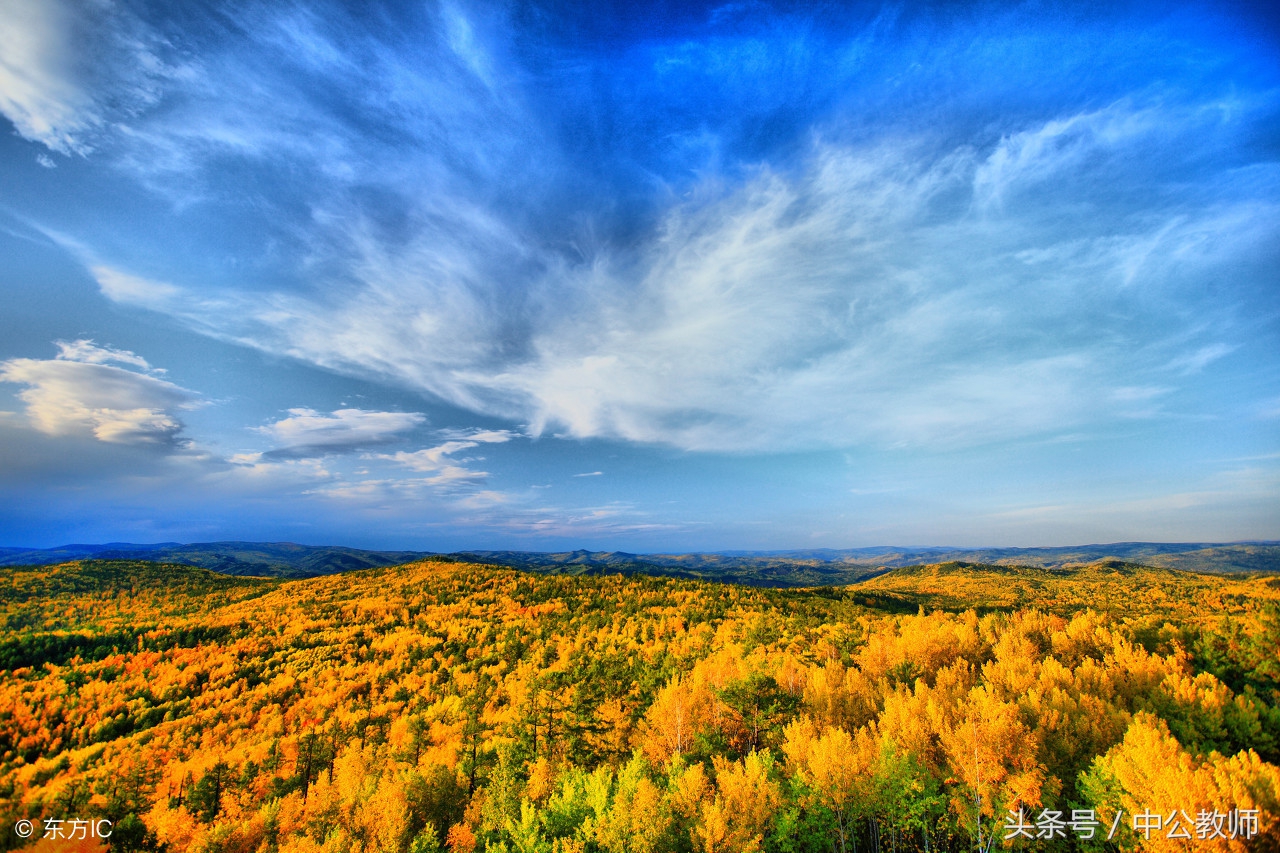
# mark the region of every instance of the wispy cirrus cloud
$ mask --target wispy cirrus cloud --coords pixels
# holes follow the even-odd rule
[[[1235,461],[1234,465],[1206,471],[1196,478],[1159,489],[1144,488],[1141,494],[1099,500],[1096,496],[1063,504],[998,509],[988,517],[989,522],[1026,524],[1028,531],[1044,532],[1051,529],[1109,530],[1113,541],[1121,539],[1123,531],[1142,525],[1149,525],[1154,539],[1168,541],[1201,541],[1208,530],[1226,531],[1217,535],[1228,541],[1251,538],[1249,530],[1256,529],[1262,515],[1280,491],[1280,469],[1274,456]]]
[[[401,244],[388,243],[358,214],[331,223],[331,245],[350,249],[321,263],[344,272],[344,282],[315,294],[224,295],[232,309],[211,314],[204,294],[188,305],[186,290],[136,302],[183,316],[213,333],[340,370],[380,375],[462,406],[582,437],[602,436],[706,450],[739,450],[877,443],[947,444],[996,440],[1130,416],[1124,392],[1135,370],[1154,378],[1161,364],[1194,357],[1161,342],[1186,329],[1189,305],[1212,320],[1218,334],[1239,320],[1234,303],[1202,300],[1198,282],[1231,268],[1231,257],[1255,257],[1280,220],[1275,203],[1242,190],[1205,209],[1187,200],[1123,205],[1064,225],[1060,218],[1070,207],[1097,207],[1077,186],[1053,206],[1036,189],[1063,167],[1060,149],[1018,150],[1018,164],[990,174],[1005,147],[937,149],[925,136],[865,148],[819,140],[790,174],[761,169],[737,188],[704,187],[701,196],[671,208],[652,241],[627,251],[600,245],[586,265],[535,252],[520,297],[508,302],[502,277],[475,260],[500,256],[527,239],[504,224],[470,231],[465,254],[426,216]],[[1117,134],[1115,109],[1073,117],[1072,161],[1091,164],[1090,186],[1147,179],[1116,174],[1108,165],[1145,156],[1166,144],[1140,128]],[[1192,133],[1196,127],[1166,114],[1164,125]],[[1193,354],[1213,344],[1190,340]],[[1037,168],[1036,155],[1056,161]]]
[[[1177,356],[1169,363],[1168,367],[1183,375],[1191,375],[1199,373],[1212,363],[1226,356],[1239,349],[1239,345],[1220,342],[1203,345],[1192,351]]]
[[[686,532],[699,526],[699,522],[689,519],[674,520],[667,518],[655,518],[652,513],[627,502],[620,501],[601,506],[577,507],[553,507],[549,506],[508,508],[501,515],[481,514],[470,517],[474,522],[513,534],[529,538],[536,543],[539,539],[598,540],[621,536],[650,535],[667,535]]]
[[[595,56],[520,31],[516,19],[459,4],[379,22],[330,9],[251,9],[240,31],[209,25],[190,36],[210,46],[180,74],[157,77],[115,61],[124,77],[163,86],[164,110],[117,110],[112,163],[178,205],[202,199],[191,229],[221,217],[262,225],[255,280],[204,280],[189,268],[135,276],[124,263],[96,264],[97,279],[108,298],[173,315],[201,331],[340,371],[375,377],[544,432],[672,445],[691,450],[760,451],[854,445],[956,447],[1151,416],[1220,357],[1213,348],[1272,297],[1257,274],[1222,299],[1208,285],[1244,269],[1264,269],[1280,234],[1280,172],[1257,145],[1278,105],[1274,86],[1238,82],[1232,67],[1259,70],[1258,58],[1225,41],[1189,61],[1186,21],[1134,29],[1124,19],[1027,26],[1025,9],[923,35],[890,15],[823,28],[781,13],[752,31],[706,22],[694,38],[642,38],[619,55]],[[269,189],[252,211],[241,205],[228,163]],[[1087,32],[1089,51],[1045,50]]]
[[[152,368],[144,358],[128,351],[99,346],[91,340],[58,342],[59,354],[53,359],[14,358],[0,363],[0,381],[26,386],[17,395],[24,402],[26,419],[33,428],[52,436],[90,436],[102,442],[174,448],[182,444],[180,434],[185,427],[178,413],[202,405],[200,396],[154,375],[161,372]]]

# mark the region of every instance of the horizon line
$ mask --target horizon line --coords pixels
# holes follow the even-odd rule
[[[169,541],[146,543],[112,541],[101,543],[76,542],[53,546],[0,545],[0,551],[56,551],[87,548],[104,549],[186,547],[221,545],[244,545],[289,546],[304,548],[342,548],[373,553],[405,552],[426,555],[440,555],[498,553],[560,554],[581,552],[591,554],[625,554],[635,556],[665,556],[694,554],[733,555],[766,555],[821,552],[837,553],[879,550],[892,551],[1014,551],[1059,550],[1124,546],[1190,546],[1213,547],[1253,545],[1280,546],[1280,539],[1252,539],[1221,541],[1181,541],[1129,540],[1061,545],[894,545],[890,544],[840,547],[741,548],[653,551],[628,551],[618,548],[597,550],[583,547],[540,550],[520,548],[465,548],[448,551],[411,548],[371,548],[340,544],[311,544],[282,540],[249,540],[224,539],[196,542]]]

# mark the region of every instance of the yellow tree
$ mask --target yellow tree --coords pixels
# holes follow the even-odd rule
[[[877,690],[858,668],[847,669],[839,660],[832,660],[810,670],[804,692],[805,705],[818,723],[825,726],[837,726],[849,731],[854,731],[873,718],[877,712],[880,697]]]
[[[603,849],[612,853],[653,853],[666,848],[672,823],[671,809],[663,791],[647,777],[648,764],[637,754],[619,773],[608,810],[602,813],[594,829],[595,837]]]
[[[717,756],[713,758],[717,792],[714,801],[703,803],[700,822],[693,829],[694,846],[702,853],[756,853],[761,850],[765,834],[781,802],[781,793],[778,785],[769,776],[774,764],[771,754],[767,751],[752,752],[742,760],[731,762]]]
[[[704,686],[677,674],[660,690],[645,716],[645,729],[643,744],[645,753],[654,763],[665,764],[672,756],[689,751],[697,734],[708,726],[715,696]]]
[[[1195,849],[1213,849],[1242,853],[1249,849],[1275,849],[1280,846],[1280,768],[1262,761],[1252,749],[1227,758],[1213,751],[1199,758],[1184,750],[1161,719],[1143,711],[1135,716],[1122,741],[1096,760],[1082,779],[1082,789],[1097,808],[1113,813],[1120,809],[1130,818],[1126,822],[1128,842],[1152,851],[1179,851]],[[1240,824],[1240,813],[1254,812],[1257,839],[1249,840],[1250,831]]]
[[[842,853],[851,843],[858,804],[868,797],[867,787],[877,751],[872,737],[866,729],[860,730],[856,739],[841,728],[830,728],[820,734],[810,718],[800,718],[786,728],[783,749],[792,770],[818,804],[830,810],[835,817],[837,836]]]
[[[969,691],[967,705],[951,724],[940,727],[939,736],[954,778],[960,783],[952,794],[952,808],[963,826],[973,833],[983,850],[991,844],[995,824],[1011,809],[1040,807],[1046,780],[1045,768],[1038,762],[1039,746],[1034,734],[1021,719],[1017,705],[1001,701],[983,684]]]

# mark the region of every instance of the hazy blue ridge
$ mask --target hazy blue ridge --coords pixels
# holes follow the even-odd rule
[[[1007,548],[969,549],[894,547],[757,552],[745,551],[679,554],[639,554],[617,551],[542,552],[473,550],[443,554],[415,551],[376,551],[334,546],[311,546],[292,543],[215,542],[186,544],[164,543],[143,545],[130,543],[74,544],[46,549],[0,548],[0,566],[45,565],[81,559],[110,560],[143,560],[192,565],[231,575],[297,578],[396,565],[428,558],[474,562],[552,574],[642,574],[766,586],[839,586],[867,579],[892,568],[947,561],[1056,568],[1113,559],[1178,570],[1217,573],[1280,573],[1280,542],[1217,543],[1121,543],[1050,548]]]
[[[334,546],[308,546],[289,543],[216,542],[212,543],[140,545],[129,543],[111,543],[104,545],[71,545],[48,549],[0,548],[0,565],[45,565],[79,559],[112,560],[144,560],[192,565],[232,575],[287,577],[308,577],[362,569],[396,565],[432,556],[425,552],[403,551],[374,551]]]

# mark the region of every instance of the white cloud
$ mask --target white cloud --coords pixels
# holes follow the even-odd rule
[[[1148,386],[1123,386],[1115,388],[1112,392],[1113,399],[1127,403],[1144,403],[1168,394],[1174,389],[1168,387]]]
[[[0,380],[26,386],[18,395],[25,405],[25,416],[33,428],[53,436],[91,436],[103,442],[120,444],[176,446],[184,426],[176,412],[201,404],[197,394],[157,377],[110,364],[119,364],[155,373],[145,359],[131,352],[102,347],[87,340],[58,343],[59,355],[53,360],[11,359],[0,363]]]
[[[516,436],[508,430],[449,430],[446,434],[467,435],[465,439],[454,438],[435,446],[410,452],[402,451],[392,454],[377,454],[373,458],[392,462],[413,471],[431,476],[407,479],[403,482],[429,487],[440,494],[478,494],[476,487],[484,483],[490,475],[486,472],[467,467],[468,463],[478,460],[467,458],[457,459],[453,455],[485,444],[505,443]],[[500,494],[495,491],[487,494]]]
[[[54,342],[59,351],[57,359],[93,364],[101,364],[116,363],[138,368],[150,372],[165,372],[152,368],[145,359],[130,351],[99,346],[91,340],[79,339],[71,342],[61,341]]]
[[[1280,220],[1251,200],[1148,210],[1149,201],[1125,202],[1103,223],[1075,213],[1101,184],[1128,182],[1123,165],[1197,132],[1213,134],[1215,118],[1187,110],[1118,102],[1102,110],[1061,116],[1004,135],[989,152],[971,144],[940,145],[927,131],[857,146],[818,136],[800,166],[785,174],[762,167],[736,188],[711,179],[667,212],[655,236],[626,251],[600,243],[577,264],[539,246],[493,211],[446,194],[411,206],[405,240],[388,241],[363,212],[331,202],[315,218],[313,269],[337,271],[313,291],[209,295],[206,289],[103,285],[110,296],[177,314],[217,335],[347,372],[379,375],[478,412],[528,422],[534,435],[552,428],[577,437],[604,436],[704,450],[763,450],[867,444],[948,446],[1026,436],[1159,411],[1155,393],[1135,413],[1135,388],[1154,388],[1176,354],[1162,351],[1162,336],[1187,341],[1187,305],[1196,305],[1196,326],[1229,328],[1234,305],[1202,303],[1201,278],[1266,244]],[[1202,348],[1184,369],[1202,370],[1223,353],[1212,344],[1190,342]]]
[[[496,430],[472,428],[468,429],[448,429],[440,430],[440,436],[452,440],[469,441],[479,443],[504,443],[519,437],[519,433],[509,430]]]
[[[1236,350],[1239,346],[1220,342],[1202,346],[1189,353],[1177,357],[1170,361],[1168,367],[1185,375],[1200,373],[1211,363],[1230,354]]]
[[[327,414],[306,408],[289,409],[290,416],[256,429],[261,433],[270,437],[277,446],[264,456],[275,458],[299,458],[354,451],[388,443],[400,439],[404,433],[425,423],[426,417],[419,413],[372,411],[357,409],[340,409]]]
[[[0,111],[13,122],[20,134],[29,139],[43,142],[52,149],[66,153],[83,149],[77,135],[100,122],[91,97],[76,81],[71,67],[73,51],[67,31],[71,16],[65,4],[43,0],[17,0],[0,5]]]
[[[379,457],[393,461],[412,470],[422,472],[431,472],[443,470],[451,464],[450,456],[454,453],[478,446],[476,442],[468,441],[449,441],[440,445],[411,452],[402,451],[391,455],[383,455]]]
[[[975,170],[973,178],[974,201],[981,208],[999,207],[1011,195],[1018,192],[1034,191],[1050,181],[1069,181],[1087,158],[1105,156],[1125,148],[1138,137],[1159,132],[1168,126],[1168,116],[1155,109],[1135,109],[1131,104],[1119,102],[1100,110],[1055,118],[1036,127],[1019,131],[1005,137]]]
[[[119,302],[143,304],[158,308],[170,300],[180,295],[180,290],[172,285],[131,275],[101,264],[91,266],[90,271],[98,282],[102,293],[108,298]]]
[[[8,0],[0,5],[0,110],[24,137],[63,154],[86,153],[93,147],[94,136],[112,117],[126,115],[156,98],[155,80],[167,73],[155,50],[159,42],[129,11],[110,0],[75,2],[68,0]]]
[[[594,189],[523,96],[528,81],[505,54],[502,26],[449,4],[424,14],[421,38],[435,48],[405,53],[374,31],[294,8],[246,10],[242,35],[219,41],[181,72],[162,64],[158,43],[121,12],[101,42],[136,45],[105,64],[122,69],[103,79],[63,68],[80,31],[66,19],[68,5],[15,5],[15,26],[31,36],[9,64],[36,80],[5,107],[29,136],[68,152],[106,121],[100,90],[136,92],[124,102],[145,105],[164,81],[166,106],[125,123],[129,109],[113,111],[121,166],[176,201],[225,187],[207,178],[231,158],[268,177],[283,225],[266,238],[271,260],[253,286],[135,275],[81,252],[107,298],[175,315],[200,331],[339,371],[380,377],[484,414],[530,424],[530,431],[664,443],[699,450],[767,450],[874,444],[957,445],[1070,429],[1135,414],[1131,388],[1168,384],[1160,370],[1202,371],[1221,356],[1212,341],[1193,339],[1174,353],[1160,343],[1195,322],[1227,329],[1234,305],[1211,305],[1201,284],[1276,239],[1278,210],[1262,195],[1226,185],[1246,178],[1211,166],[1179,167],[1181,149],[1209,161],[1270,106],[1240,95],[1229,117],[1212,103],[1140,94],[1096,107],[1022,113],[1001,109],[989,127],[957,131],[954,122],[891,122],[873,133],[848,116],[824,117],[794,161],[715,172],[654,202],[620,238],[607,206],[571,196]],[[279,453],[332,452],[367,439],[331,422],[323,439],[281,436]],[[332,104],[297,96],[300,75],[327,83]],[[1275,166],[1262,165],[1250,185],[1274,180]],[[281,429],[317,427],[291,417]]]

